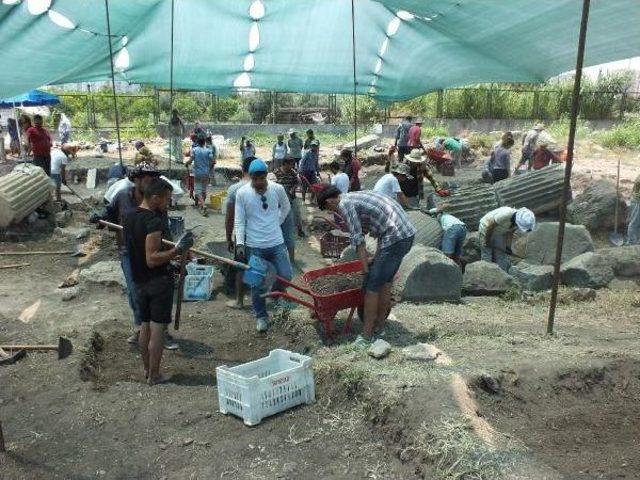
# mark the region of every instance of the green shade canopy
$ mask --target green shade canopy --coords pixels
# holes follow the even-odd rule
[[[437,89],[482,82],[540,82],[574,67],[582,0],[355,0],[355,18],[358,94],[371,94],[383,101],[406,99]],[[238,88],[252,88],[285,92],[352,93],[351,0],[174,0],[174,88],[211,91],[225,96]],[[4,0],[0,5],[0,44],[2,48],[0,79],[0,98],[16,95],[43,85],[104,80],[110,76],[104,0]],[[117,80],[166,87],[170,85],[171,0],[110,0],[109,4]],[[640,0],[592,0],[585,60],[586,66],[640,55]]]

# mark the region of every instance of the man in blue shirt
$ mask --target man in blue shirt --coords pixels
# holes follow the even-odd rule
[[[305,153],[299,165],[299,173],[307,180],[302,182],[301,188],[302,192],[302,199],[304,203],[306,200],[306,193],[309,186],[317,183],[317,179],[319,171],[319,142],[313,139],[310,143],[310,148]]]
[[[191,162],[193,165],[193,171],[197,198],[200,205],[199,208],[203,216],[208,216],[206,203],[207,193],[207,189],[210,179],[210,175],[214,168],[215,164],[215,156],[213,150],[205,147],[205,138],[198,138],[196,146],[191,149]]]

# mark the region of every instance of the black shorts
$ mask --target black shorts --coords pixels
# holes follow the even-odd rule
[[[164,276],[155,278],[143,284],[137,284],[136,287],[138,296],[137,300],[140,311],[140,317],[142,322],[151,322],[165,324],[171,323],[174,292],[174,281],[172,277]]]

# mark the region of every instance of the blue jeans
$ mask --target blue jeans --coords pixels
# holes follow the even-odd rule
[[[133,313],[134,327],[140,327],[142,322],[141,313],[137,299],[137,291],[134,283],[132,269],[128,253],[123,253],[121,256],[121,266],[125,280],[128,299],[130,307]]]
[[[465,225],[459,224],[450,226],[447,230],[444,231],[442,241],[442,252],[447,255],[451,255],[459,257],[461,256],[464,242],[466,237],[467,230]]]
[[[267,248],[248,248],[247,256],[254,255],[263,259],[270,263],[275,268],[276,274],[288,280],[292,279],[292,269],[287,249],[284,243],[276,246]],[[266,300],[262,295],[267,293],[267,289],[263,285],[251,288],[252,306],[257,319],[268,319],[268,315],[266,307]],[[278,291],[284,291],[284,286],[280,285],[276,282],[271,290]]]
[[[284,239],[284,243],[289,251],[294,251],[295,247],[295,225],[294,214],[293,210],[291,210],[281,225],[281,228]]]

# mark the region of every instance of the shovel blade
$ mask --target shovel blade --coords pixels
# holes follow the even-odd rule
[[[261,258],[253,255],[251,255],[248,262],[249,268],[243,273],[243,282],[250,287],[256,287],[262,285],[268,272],[268,262]]]
[[[609,235],[609,239],[612,245],[620,247],[624,244],[624,238],[622,234],[615,232],[614,232]]]

